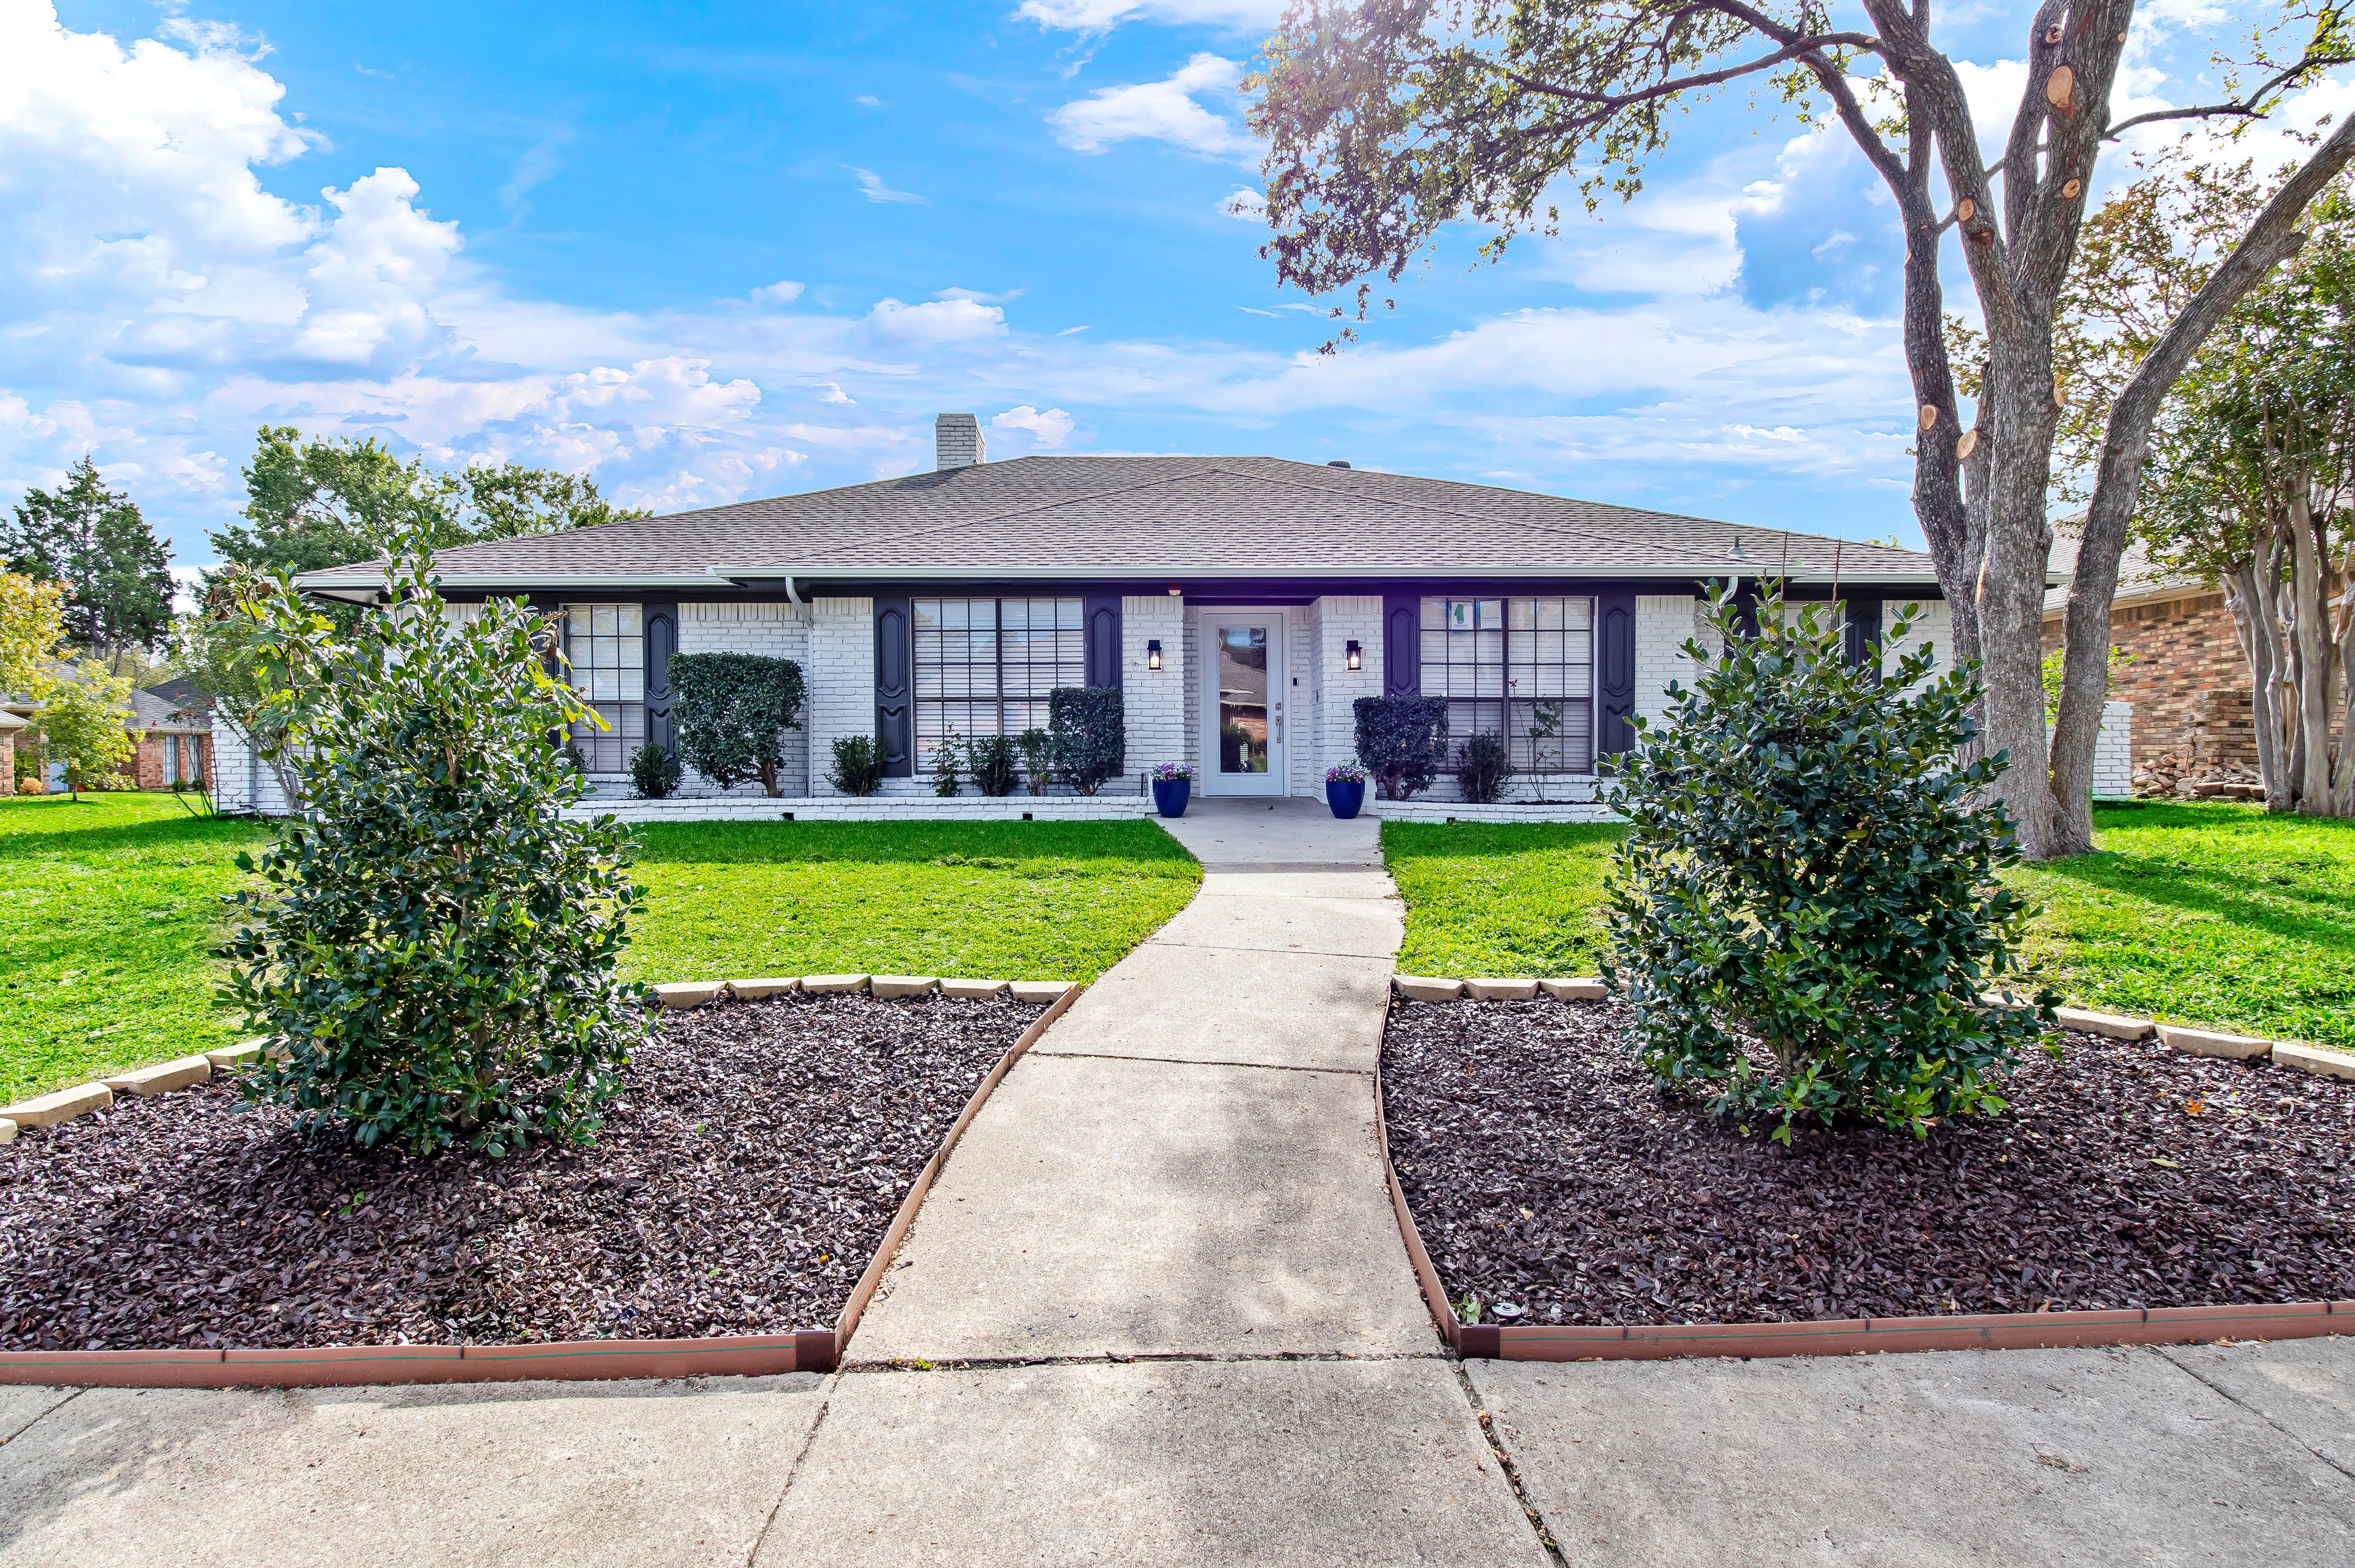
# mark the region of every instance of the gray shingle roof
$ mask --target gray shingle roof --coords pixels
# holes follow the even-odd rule
[[[1580,576],[1666,577],[1777,571],[1786,559],[1795,577],[1851,579],[1934,584],[1930,558],[1914,552],[1482,485],[1264,458],[1057,455],[1025,458],[534,537],[455,547],[438,559],[447,587],[681,586],[722,576],[811,579],[946,576],[1096,577]],[[382,579],[372,567],[305,573],[308,587],[373,587]]]
[[[2218,585],[2193,573],[2154,563],[2139,541],[2130,541],[2120,561],[2114,606],[2217,592]],[[2074,572],[2082,539],[2064,525],[2057,530],[2049,559],[2050,569],[2062,575],[2062,582],[2047,589],[2043,614],[2049,618],[2065,613],[2068,593],[2068,579]]]

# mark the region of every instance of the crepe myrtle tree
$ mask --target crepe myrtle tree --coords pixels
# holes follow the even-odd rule
[[[1607,884],[1607,982],[1633,1006],[1630,1044],[1667,1090],[1705,1097],[1710,1111],[1772,1119],[1779,1141],[1805,1117],[1828,1125],[1848,1118],[1923,1134],[1936,1118],[2001,1111],[1994,1080],[2054,1022],[2051,992],[2019,1009],[1981,1000],[2013,972],[2029,911],[1996,874],[2019,856],[2011,820],[1987,789],[2007,764],[2002,754],[1959,760],[1974,733],[1975,682],[1961,670],[1933,678],[1934,651],[1925,646],[1882,672],[1843,658],[1843,630],[1814,606],[1787,606],[1771,579],[1752,622],[1728,583],[1716,586],[1708,605],[1720,652],[1689,641],[1683,651],[1701,671],[1692,690],[1672,683],[1661,720],[1632,719],[1638,745],[1623,761],[1617,798],[1630,826]],[[1914,618],[1902,611],[1887,634],[1900,644]]]
[[[2054,430],[2069,389],[2054,378],[2053,319],[2104,143],[2158,119],[2250,122],[2355,57],[2355,34],[2339,5],[2294,0],[2254,37],[2251,60],[2219,60],[2220,100],[2116,119],[2110,102],[2135,21],[2131,0],[2043,0],[2028,24],[2025,84],[1998,157],[1982,156],[1969,92],[1924,0],[1858,0],[1840,16],[1820,0],[1293,0],[1250,81],[1252,126],[1267,140],[1264,208],[1278,279],[1316,296],[1351,288],[1362,320],[1377,279],[1394,282],[1448,224],[1466,219],[1491,231],[1482,255],[1494,260],[1517,233],[1558,231],[1557,191],[1573,190],[1592,211],[1607,193],[1631,199],[1681,116],[1718,88],[1745,81],[1782,96],[1806,122],[1836,118],[1887,185],[1904,239],[1902,336],[1915,401],[1914,505],[1954,617],[1955,652],[1984,669],[1983,746],[2019,760],[2047,756],[2039,664]],[[2110,609],[2155,412],[2193,351],[2235,302],[2299,245],[2299,215],[2355,153],[2355,117],[2344,119],[2230,244],[2225,260],[2172,317],[2108,408],[2066,618],[2066,677],[2048,768],[2022,764],[1992,779],[2031,859],[2090,849],[2092,763],[2105,687]],[[1943,330],[1940,251],[1949,229],[1957,236],[1987,337],[1982,393],[1966,427]]]
[[[626,871],[627,833],[610,817],[578,822],[563,817],[586,787],[559,744],[566,727],[592,715],[548,665],[556,627],[518,602],[493,600],[466,625],[446,620],[432,573],[430,531],[404,535],[387,571],[394,609],[364,616],[348,630],[304,603],[283,575],[249,603],[262,686],[305,716],[295,755],[306,814],[288,821],[262,855],[237,857],[256,883],[229,899],[240,923],[223,950],[233,965],[226,995],[282,1048],[243,1081],[250,1097],[293,1107],[304,1126],[343,1123],[360,1145],[394,1141],[421,1155],[459,1146],[500,1155],[536,1139],[587,1142],[619,1086],[617,1070],[650,1029],[652,993],[618,977],[617,967],[640,896]]]

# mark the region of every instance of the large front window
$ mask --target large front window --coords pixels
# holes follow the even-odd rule
[[[917,768],[930,768],[944,736],[1010,736],[1048,724],[1048,696],[1056,686],[1084,686],[1086,673],[1082,599],[922,599],[911,601]]]
[[[1476,732],[1497,732],[1508,737],[1513,768],[1524,773],[1584,773],[1593,769],[1593,599],[1584,597],[1519,597],[1489,599],[1426,598],[1422,601],[1421,661],[1422,694],[1447,698],[1450,749]]]
[[[573,604],[564,608],[568,677],[588,705],[604,722],[603,729],[583,719],[571,726],[570,738],[585,758],[590,773],[614,774],[627,772],[630,756],[645,741],[644,624],[642,608],[634,604]]]

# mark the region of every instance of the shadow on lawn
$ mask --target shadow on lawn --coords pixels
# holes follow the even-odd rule
[[[1044,862],[1113,862],[1132,874],[1191,878],[1197,863],[1169,835],[1149,821],[1102,822],[783,822],[648,823],[633,830],[634,859],[637,864],[740,863],[869,863],[1010,868]]]
[[[2313,864],[2303,857],[2283,854],[2277,846],[2252,846],[2246,872],[2204,863],[2163,847],[2103,853],[2040,863],[2033,870],[2091,889],[2099,889],[2171,907],[2213,915],[2232,923],[2286,940],[2343,948],[2355,948],[2355,906],[2329,885],[2291,877],[2269,867]],[[2179,824],[2157,821],[2147,825],[2214,829],[2213,821],[2194,820]]]
[[[58,796],[54,808],[46,802],[18,806],[0,817],[0,860],[72,858],[120,851],[144,851],[189,846],[261,842],[268,829],[251,819],[174,814],[137,822],[106,822],[94,820],[90,826],[71,826],[71,820],[48,817],[48,810],[69,811],[77,809],[68,798]],[[28,824],[19,812],[38,811],[45,813]]]

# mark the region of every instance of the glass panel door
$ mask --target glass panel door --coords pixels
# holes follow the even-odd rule
[[[1284,673],[1284,620],[1280,613],[1209,611],[1202,618],[1202,642],[1209,656],[1205,659],[1204,722],[1204,789],[1206,793],[1281,795],[1284,792],[1284,702],[1286,687]]]

